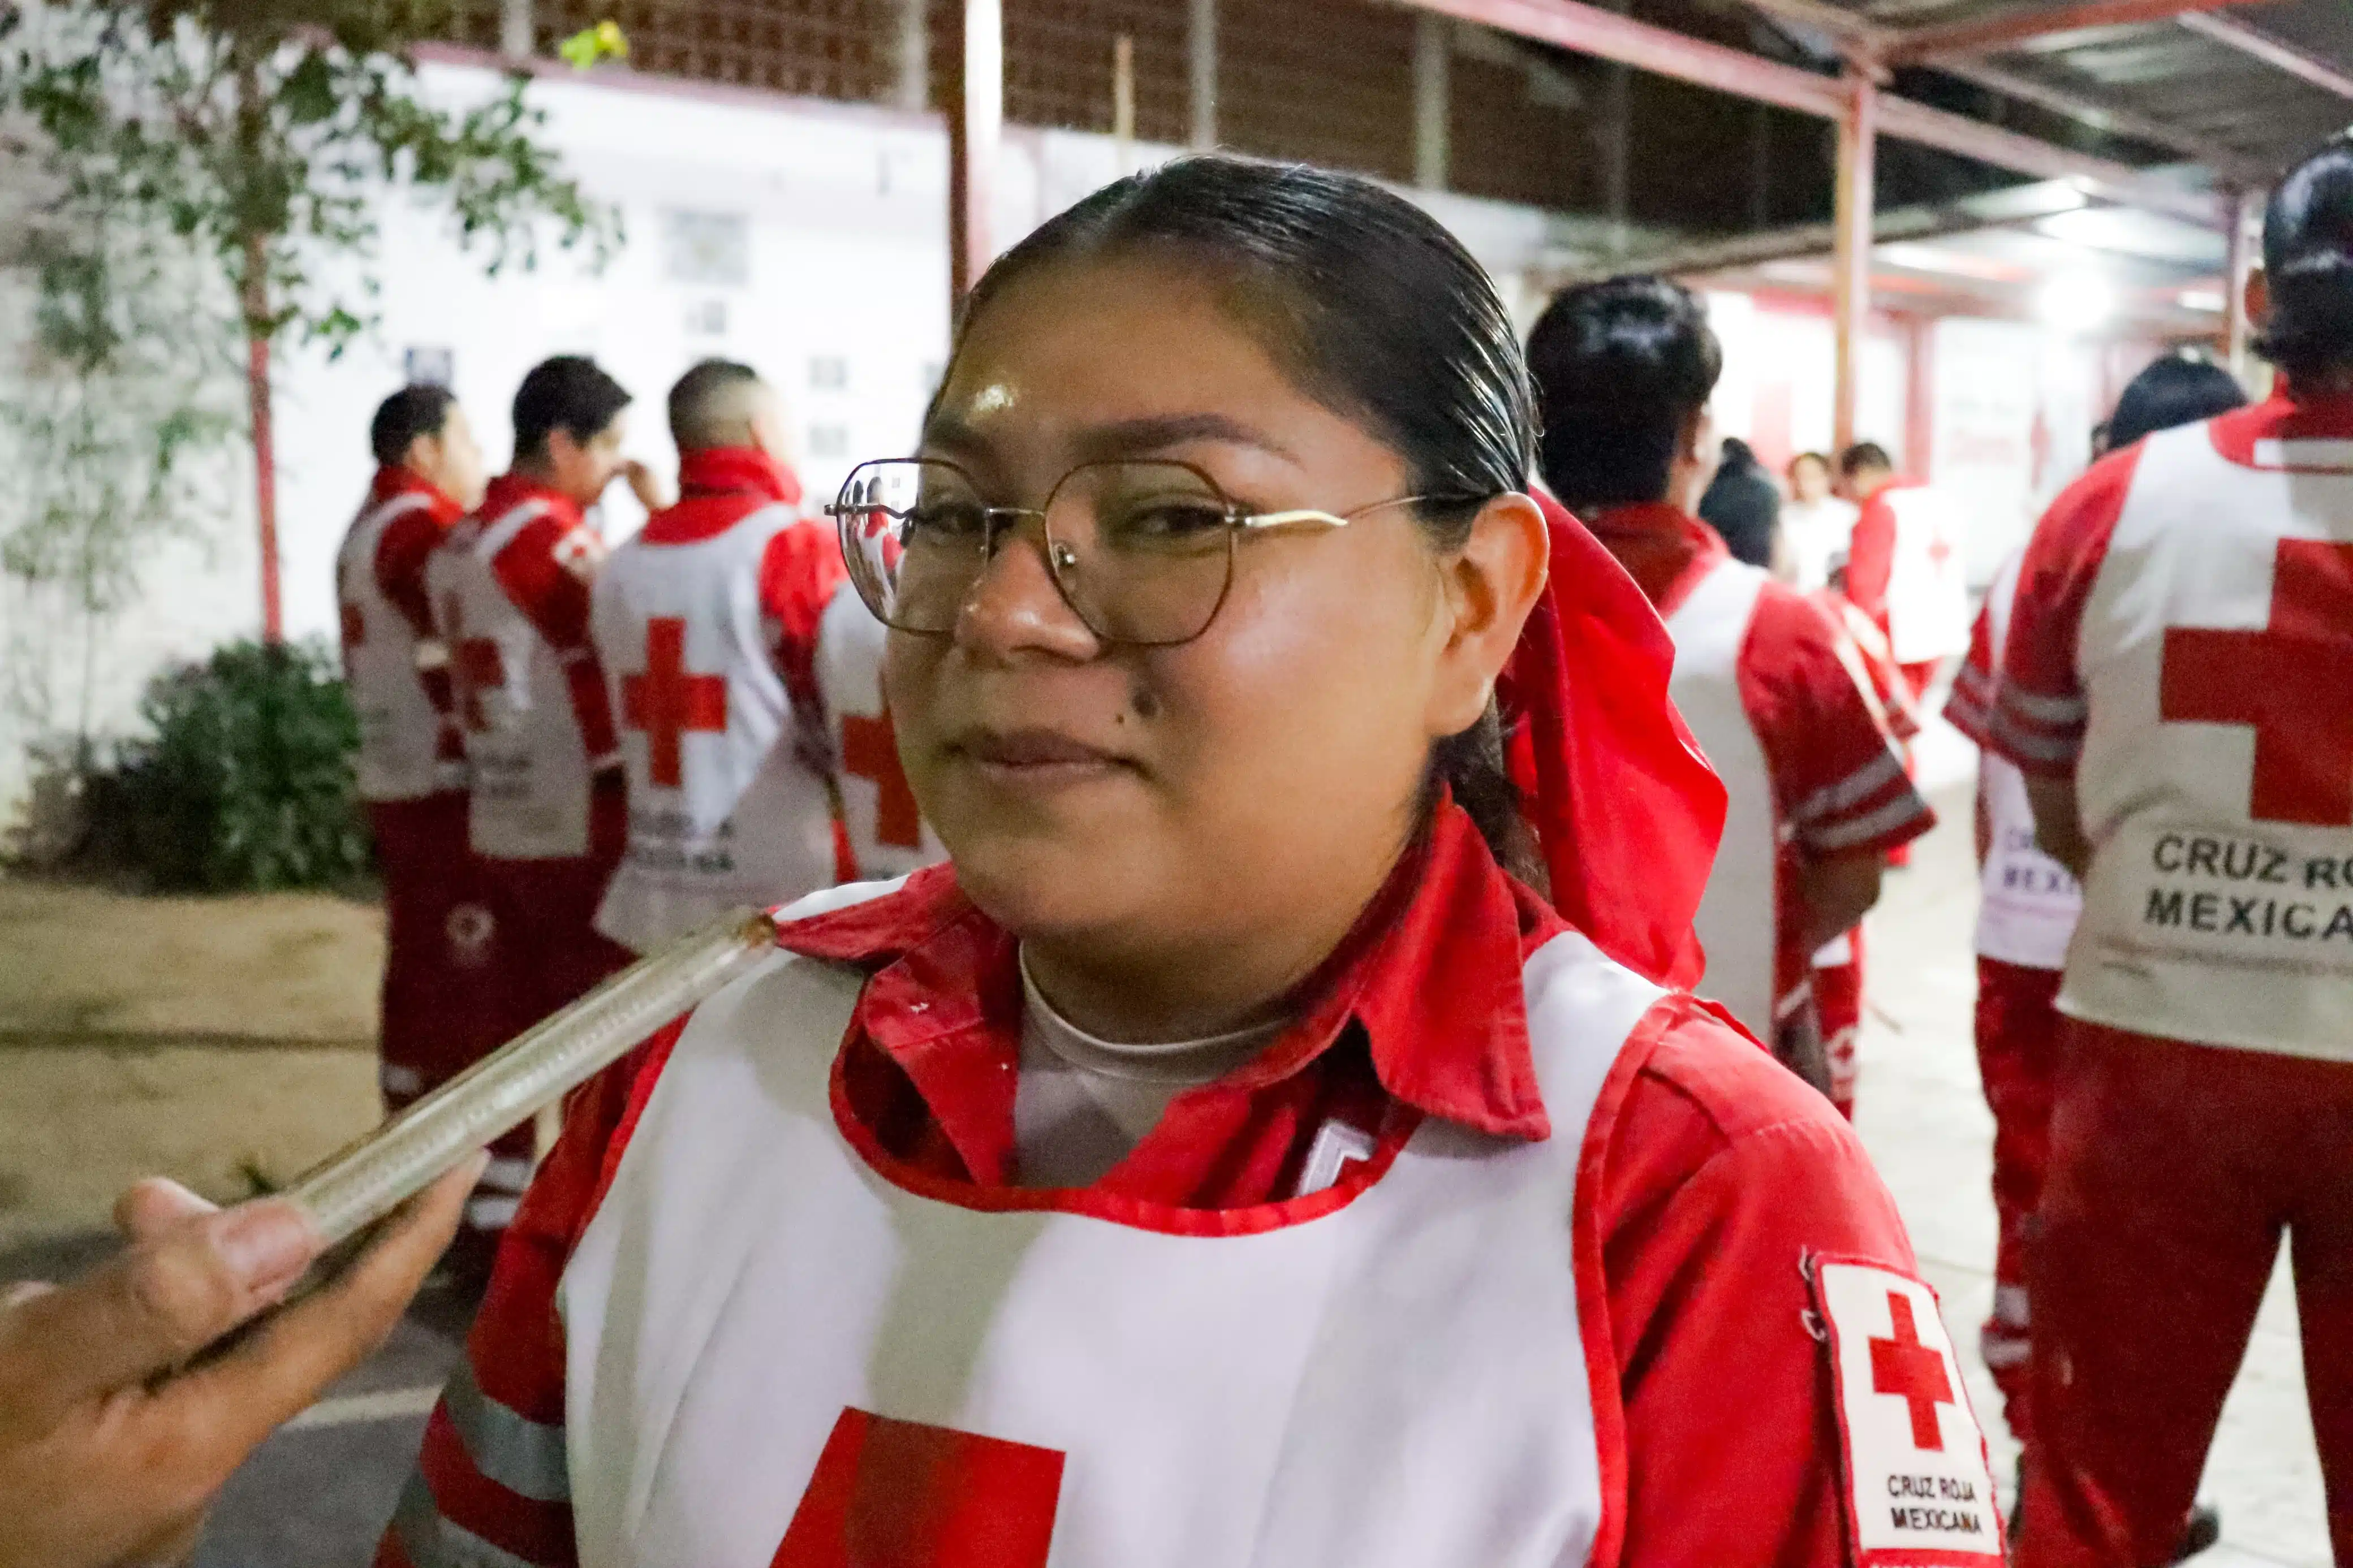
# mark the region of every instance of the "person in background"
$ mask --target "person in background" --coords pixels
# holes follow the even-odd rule
[[[2023,775],[1994,748],[1992,723],[2000,700],[2000,662],[2023,549],[1999,568],[1972,630],[1971,644],[1944,710],[1947,720],[1980,747],[1975,824],[1982,889],[1975,936],[1978,974],[1974,1032],[1984,1092],[1995,1122],[1992,1186],[1998,1221],[1993,1309],[1979,1331],[1982,1356],[2003,1398],[2006,1423],[2021,1447],[2021,1475],[2030,1466],[2033,1439],[2031,1396],[2032,1324],[2027,1266],[2028,1236],[2048,1169],[2052,1085],[2060,1043],[2061,1017],[2054,1005],[2082,895],[2072,873],[2038,849]],[[2247,398],[2234,377],[2210,363],[2174,353],[2152,362],[2127,384],[2100,439],[2127,447],[2159,430],[2204,420],[2243,405]],[[2195,1549],[2219,1537],[2219,1520],[2209,1509],[2194,1516],[2184,1543]]]
[[[1697,923],[1709,967],[1698,988],[1827,1093],[1829,1083],[1810,986],[1812,952],[1854,925],[1877,899],[1885,853],[1928,830],[1935,816],[1911,784],[1836,626],[1821,608],[1757,567],[1733,560],[1720,540],[1687,510],[1711,467],[1704,412],[1721,369],[1721,349],[1697,299],[1680,285],[1655,277],[1629,277],[1563,291],[1545,310],[1527,345],[1541,410],[1540,468],[1546,484],[1628,570],[1665,619],[1675,646],[1673,700],[1731,793],[1731,811]]]
[[[480,868],[468,847],[466,768],[452,697],[448,649],[434,626],[425,581],[427,561],[452,526],[483,497],[484,458],[463,410],[447,388],[420,384],[402,388],[378,406],[369,434],[377,467],[367,498],[343,541],[336,564],[343,664],[360,732],[354,783],[367,807],[386,910],[386,947],[379,1026],[380,1087],[387,1112],[397,1111],[499,1043],[497,931]]]
[[[782,905],[837,880],[833,772],[815,664],[819,622],[846,574],[833,529],[804,516],[800,481],[787,466],[785,410],[775,390],[745,364],[709,359],[688,370],[669,395],[669,423],[681,457],[680,500],[615,552],[593,586],[592,631],[618,722],[629,797],[628,848],[597,910],[597,930],[624,946],[644,953],[734,907]]]
[[[854,584],[888,632],[886,679],[906,773],[952,864],[814,896],[784,920],[778,953],[574,1100],[381,1551],[378,1563],[948,1563],[1106,1568],[1613,1563],[1830,1568],[1852,1560],[1850,1517],[1924,1470],[1947,1498],[1991,1490],[1958,1372],[1888,1196],[1850,1128],[1680,984],[1723,797],[1665,700],[1672,650],[1636,586],[1573,520],[1554,527],[1525,491],[1534,409],[1510,315],[1477,262],[1429,215],[1367,179],[1321,170],[1201,156],[1116,181],[1047,221],[996,262],[969,297],[916,457],[860,465],[836,503]],[[1910,1543],[1958,1568],[2000,1568],[1998,1521],[1983,1508],[1924,1510]],[[1495,686],[1509,662],[1518,670],[1548,788],[1517,802],[1504,775]],[[1913,1402],[1875,1393],[1867,1342],[1894,1335]]]
[[[2019,570],[1995,701],[1994,745],[2022,771],[2039,846],[2083,885],[2055,1007],[2063,1016],[2050,1116],[2050,1162],[2026,1260],[2032,1317],[2031,1449],[2018,1549],[2024,1568],[2166,1562],[2180,1544],[2216,1425],[2285,1237],[2295,1281],[2305,1378],[2336,1561],[2353,1562],[2353,136],[2337,135],[2297,164],[2270,195],[2249,312],[2282,382],[2270,401],[2124,445],[2060,495],[2033,531]]]
[[[124,1193],[114,1211],[128,1245],[111,1260],[62,1288],[32,1281],[0,1284],[0,1568],[142,1568],[185,1560],[213,1498],[248,1453],[383,1342],[449,1240],[481,1163],[477,1155],[418,1196],[326,1285],[201,1367],[185,1370],[190,1358],[280,1301],[322,1253],[322,1241],[300,1208],[280,1199],[259,1199],[222,1211],[169,1181],[147,1180]]]
[[[1779,489],[1746,441],[1730,436],[1722,441],[1719,462],[1696,507],[1696,514],[1722,538],[1734,560],[1771,570],[1780,548],[1779,514],[1782,501]]]
[[[1790,497],[1780,509],[1782,576],[1801,591],[1815,594],[1831,586],[1834,573],[1845,566],[1859,508],[1834,492],[1831,461],[1825,454],[1808,451],[1791,457],[1786,470]]]
[[[1915,699],[1926,693],[1943,660],[1967,651],[1970,619],[1966,575],[1968,519],[1948,497],[1920,480],[1900,477],[1884,447],[1865,440],[1845,448],[1839,460],[1841,494],[1859,508],[1843,581],[1843,593],[1883,628]]]
[[[447,648],[469,779],[468,839],[486,875],[500,959],[499,1002],[483,1029],[493,1045],[572,1001],[633,956],[595,929],[594,917],[627,841],[626,795],[606,683],[589,635],[590,589],[607,552],[587,510],[624,473],[650,510],[662,501],[649,471],[622,457],[629,394],[590,359],[558,355],[529,372],[513,398],[514,459],[510,471],[489,483],[480,508],[452,529],[427,563],[427,584],[438,634]],[[533,1130],[524,1126],[498,1142],[452,1260],[470,1275],[485,1268],[530,1173]]]

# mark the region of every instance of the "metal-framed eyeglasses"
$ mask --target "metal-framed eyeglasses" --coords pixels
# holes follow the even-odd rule
[[[990,504],[963,468],[941,458],[901,458],[864,462],[850,472],[827,514],[836,520],[851,578],[867,606],[892,629],[929,636],[950,636],[1002,542],[1032,520],[1042,531],[1044,561],[1060,595],[1099,640],[1118,646],[1166,647],[1192,641],[1208,629],[1232,589],[1239,538],[1245,532],[1295,527],[1339,528],[1373,511],[1436,500],[1424,495],[1393,498],[1340,514],[1309,508],[1255,512],[1226,494],[1204,471],[1180,460],[1092,461],[1069,470],[1037,509]]]

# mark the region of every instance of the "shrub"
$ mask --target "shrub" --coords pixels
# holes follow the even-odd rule
[[[127,858],[160,887],[216,892],[331,886],[348,882],[368,870],[371,847],[355,792],[352,759],[358,742],[358,727],[332,655],[321,644],[267,646],[244,641],[217,649],[206,663],[173,668],[152,680],[141,706],[153,738],[125,744],[108,790]]]

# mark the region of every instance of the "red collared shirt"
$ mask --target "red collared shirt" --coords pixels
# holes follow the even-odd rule
[[[1908,777],[1879,702],[1863,689],[1845,651],[1846,635],[1821,605],[1778,581],[1767,581],[1760,591],[1736,669],[1743,708],[1761,748],[1772,784],[1776,819],[1788,827],[1777,855],[1777,997],[1784,998],[1811,977],[1800,877],[1809,858],[1892,850],[1931,829],[1936,816]],[[1669,505],[1629,505],[1602,510],[1589,526],[1644,590],[1662,616],[1671,616],[1704,575],[1729,553],[1720,538],[1702,521]]]
[[[1823,1346],[1810,1333],[1803,1261],[1820,1253],[1859,1257],[1909,1274],[1913,1255],[1894,1207],[1850,1129],[1825,1102],[1716,1017],[1679,996],[1648,1046],[1628,1046],[1602,1093],[1607,1141],[1590,1149],[1608,1314],[1624,1409],[1630,1476],[1621,1563],[1827,1568],[1848,1560],[1838,1473],[1838,1421]],[[1556,916],[1501,872],[1459,808],[1444,806],[1422,851],[1309,985],[1300,1020],[1262,1056],[1216,1083],[1183,1093],[1126,1161],[1089,1189],[1091,1210],[1115,1218],[1123,1201],[1147,1196],[1223,1208],[1288,1192],[1305,1137],[1333,1114],[1398,1123],[1434,1114],[1504,1137],[1579,1136],[1549,1123],[1535,1085],[1520,972],[1526,954],[1560,928]],[[946,868],[918,874],[901,893],[793,925],[785,942],[873,970],[844,1047],[852,1113],[881,1146],[942,1176],[1001,1188],[1013,1181],[1019,984],[1011,937],[964,900]],[[532,1468],[562,1473],[565,1361],[554,1295],[568,1256],[617,1161],[676,1025],[579,1096],[512,1230],[469,1348],[475,1384],[496,1410],[501,1445],[540,1444]],[[469,1457],[466,1409],[443,1405],[429,1422],[417,1476],[376,1563],[410,1564],[402,1534],[449,1523],[529,1563],[556,1568],[575,1562],[568,1505],[510,1491]]]

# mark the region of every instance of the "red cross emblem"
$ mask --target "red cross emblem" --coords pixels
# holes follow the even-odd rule
[[[771,1565],[776,1568],[1043,1568],[1051,1542],[1065,1456],[1055,1450],[847,1409],[837,1421]]]
[[[875,835],[881,844],[910,849],[921,846],[921,813],[901,764],[892,723],[887,709],[877,718],[846,714],[842,722],[842,747],[844,768],[852,775],[876,784],[879,794]]]
[[[2174,626],[2164,633],[2159,713],[2163,721],[2247,726],[2255,731],[2249,811],[2253,819],[2330,826],[2353,826],[2353,544],[2282,539],[2276,545],[2274,588],[2268,625],[2259,631]]]
[[[688,673],[684,661],[685,621],[677,617],[654,617],[648,621],[645,673],[622,679],[623,723],[648,734],[649,782],[659,787],[679,788],[682,781],[682,735],[688,731],[723,732],[727,727],[727,687],[723,676]]]
[[[461,600],[454,594],[444,598],[442,621],[449,635],[451,680],[460,721],[467,731],[479,733],[491,729],[481,698],[486,691],[503,688],[506,679],[500,647],[494,639],[465,637]]]
[[[1901,1397],[1907,1405],[1914,1443],[1916,1448],[1942,1452],[1945,1447],[1937,1412],[1940,1405],[1957,1403],[1941,1353],[1919,1340],[1912,1299],[1902,1291],[1888,1291],[1894,1338],[1869,1341],[1873,1393]]]

